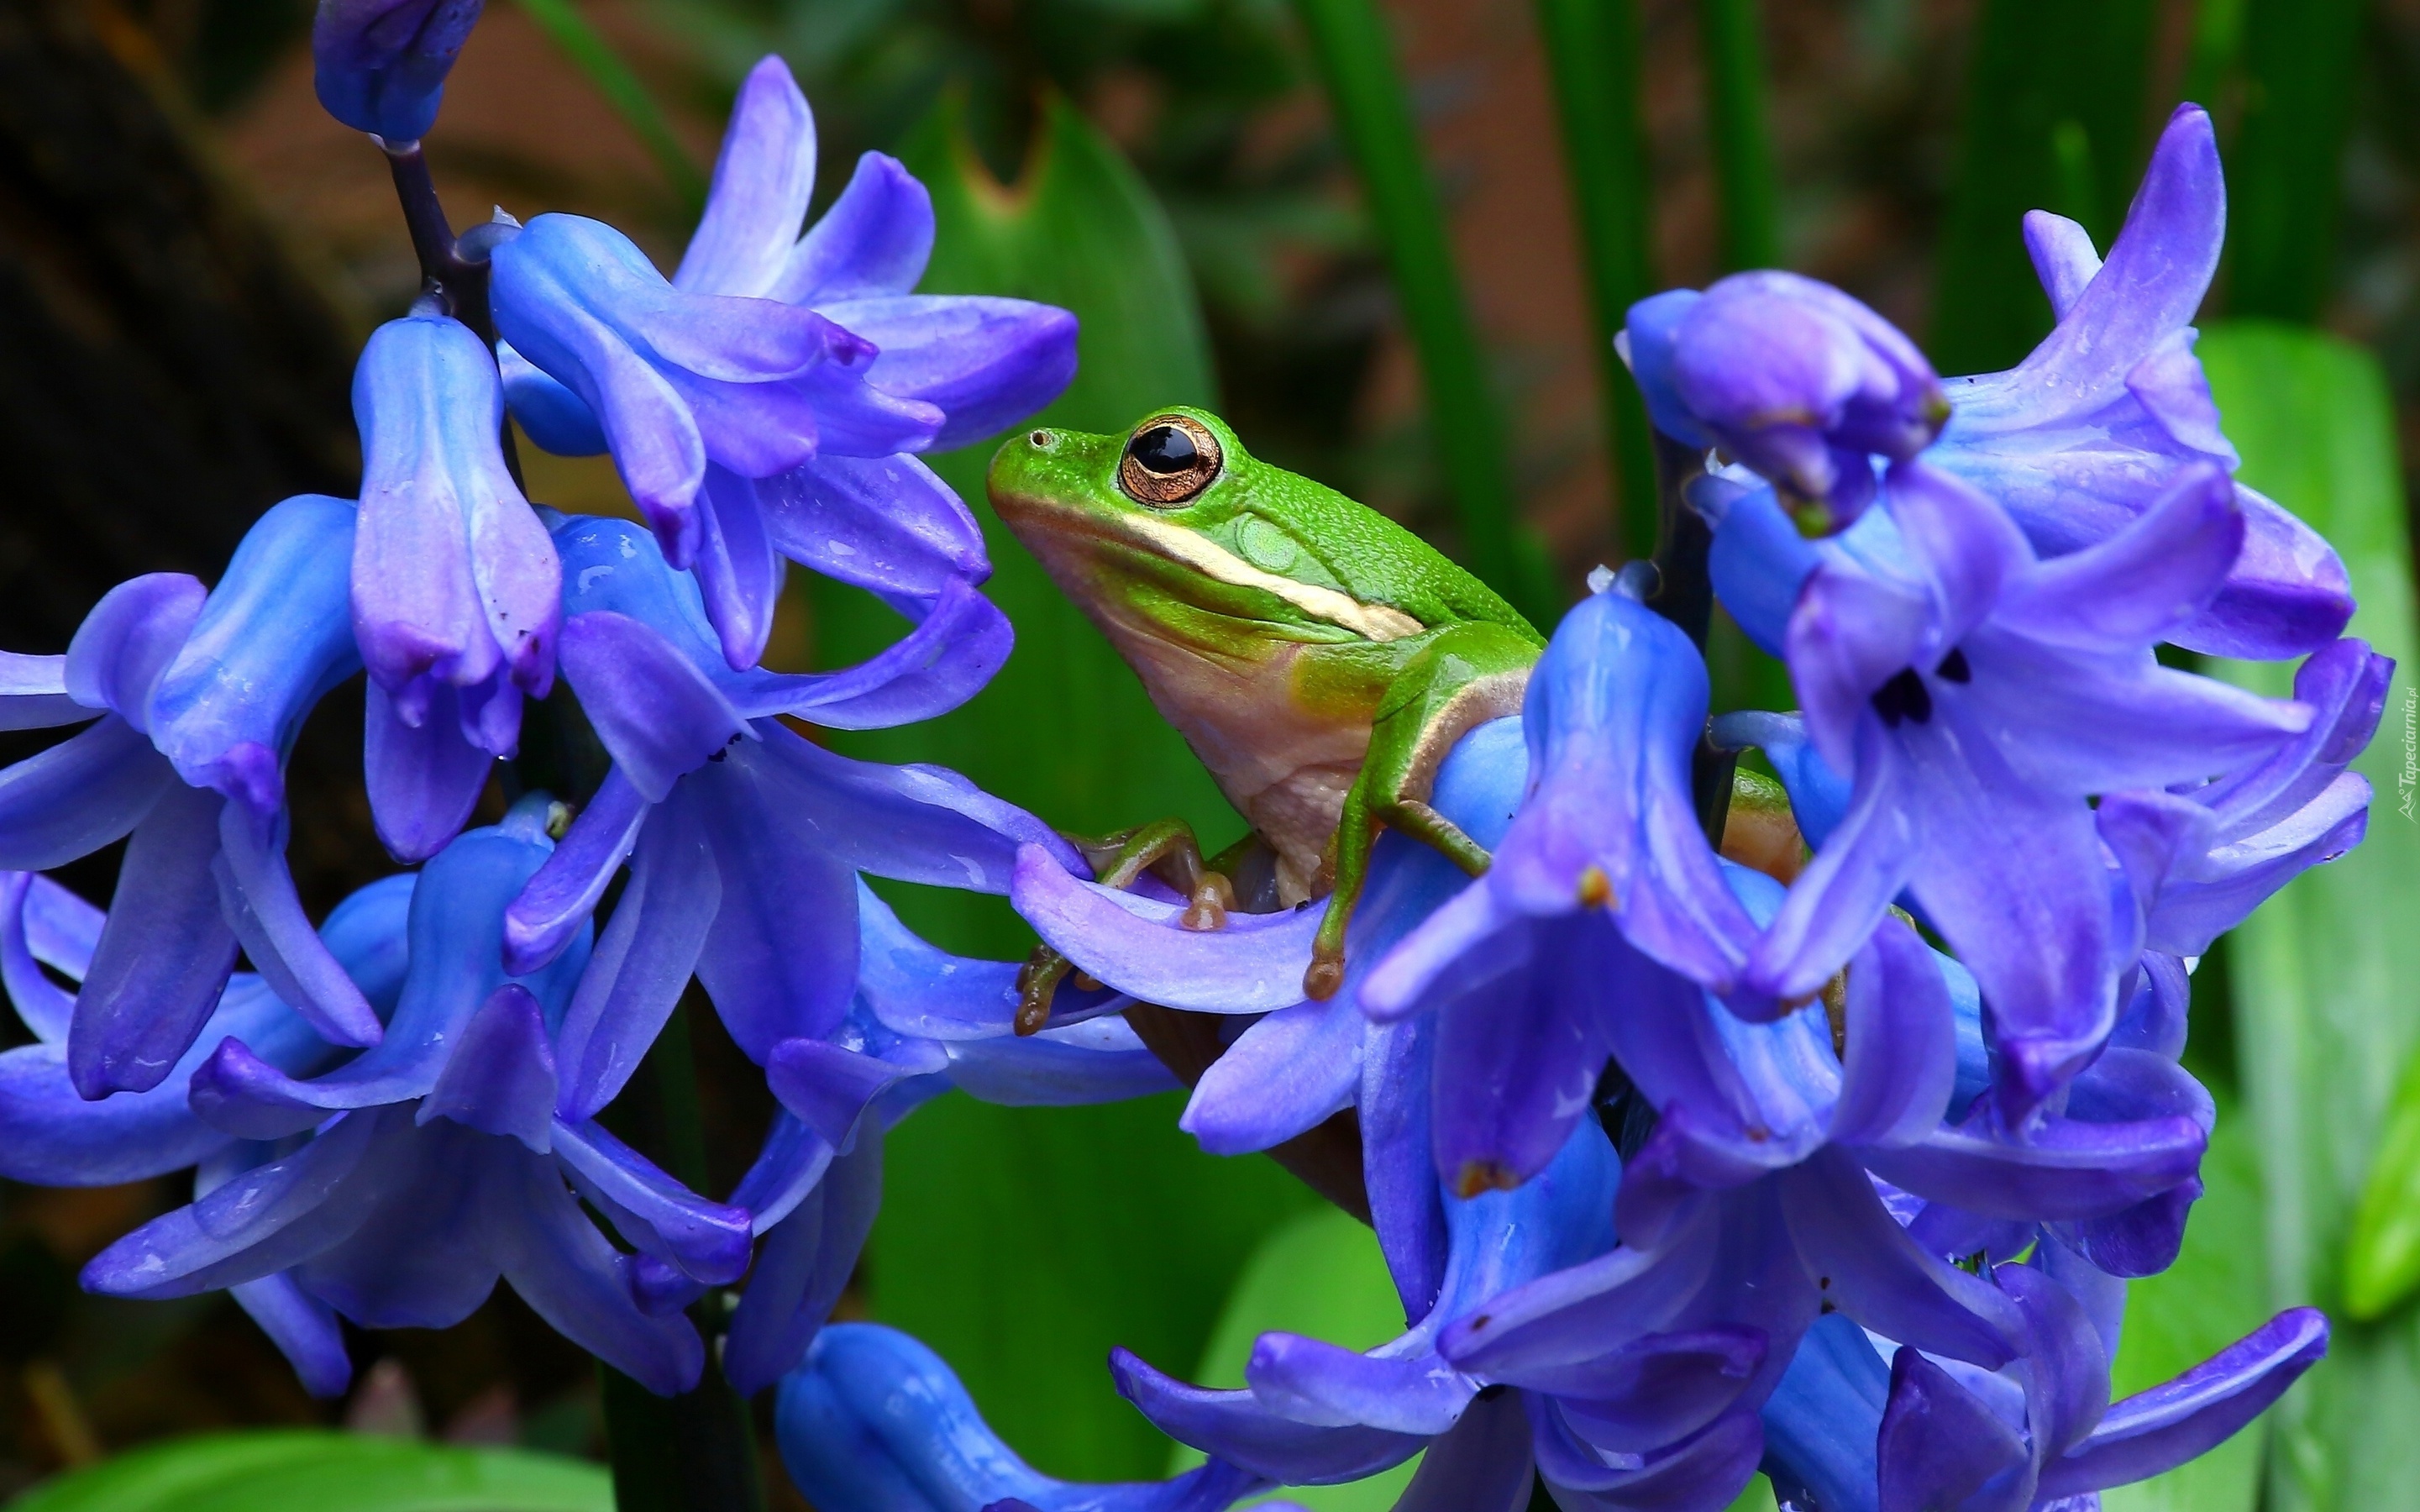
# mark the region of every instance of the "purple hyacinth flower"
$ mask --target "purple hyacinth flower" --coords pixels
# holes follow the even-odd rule
[[[2004,1117],[2014,1127],[2091,1056],[2114,1022],[2118,979],[2138,949],[2106,865],[2089,800],[2108,792],[2195,782],[2276,753],[2311,723],[2311,710],[2157,664],[2152,648],[2211,601],[2243,539],[2243,519],[2225,475],[2208,465],[2184,470],[2160,501],[2115,536],[2069,555],[2040,561],[2005,512],[1963,484],[1917,463],[1895,467],[1885,484],[1888,508],[1807,556],[1776,552],[1730,569],[1797,584],[1782,643],[1805,709],[1806,732],[1826,767],[1851,779],[1853,798],[1749,959],[1744,985],[1783,1002],[1817,991],[1904,889],[1958,952],[1992,1005]],[[1771,498],[1754,492],[1732,499],[1716,531],[1752,559],[1777,536],[1752,524]]]
[[[692,973],[703,982],[739,1045],[761,1065],[787,1039],[829,1039],[845,1017],[857,979],[857,872],[1005,892],[1016,846],[1031,840],[1073,854],[1044,824],[939,769],[851,762],[800,738],[775,718],[785,714],[845,729],[919,720],[955,706],[982,685],[1008,652],[1007,622],[974,590],[954,580],[912,633],[866,664],[823,676],[732,671],[719,652],[693,579],[673,571],[644,530],[622,522],[573,518],[555,529],[567,582],[562,664],[614,764],[556,852],[509,909],[504,940],[514,970],[535,970],[576,936],[625,860],[632,875],[563,1026],[564,1107],[586,1116],[620,1090]]]
[[[344,584],[356,514],[350,501],[304,495],[275,506],[248,533],[215,590],[179,574],[155,574],[118,585],[93,609],[64,659],[28,659],[7,699],[21,718],[62,723],[61,700],[98,719],[88,729],[0,773],[0,866],[27,871],[56,867],[124,836],[130,840],[110,917],[75,1008],[68,1063],[85,1096],[151,1089],[169,1074],[219,999],[240,946],[276,992],[334,1043],[375,1044],[380,1020],[305,918],[286,863],[283,763],[304,716],[328,689],[359,668]]]
[[[1306,1131],[1371,1091],[1392,1096],[1388,1026],[1371,1024],[1359,1005],[1371,970],[1401,938],[1452,896],[1466,880],[1443,855],[1403,835],[1388,834],[1373,851],[1371,877],[1346,935],[1346,979],[1334,997],[1306,1001],[1300,987],[1319,919],[1315,909],[1270,914],[1231,913],[1224,928],[1203,933],[1183,927],[1184,901],[1149,877],[1130,892],[1084,881],[1064,860],[1037,846],[1019,855],[1010,899],[1044,940],[1106,986],[1137,1000],[1191,1011],[1251,1017],[1196,1085],[1179,1125],[1215,1154],[1266,1149]],[[1517,721],[1494,721],[1466,735],[1440,764],[1430,802],[1483,846],[1498,840],[1519,797],[1525,769]],[[1374,1152],[1386,1147],[1385,1124],[1371,1125],[1365,1109],[1364,1137]],[[1052,1021],[1066,1020],[1071,1006],[1063,989]],[[1410,1158],[1425,1170],[1424,1149]]]
[[[1624,1016],[1689,1015],[1704,989],[1727,991],[1737,980],[1758,931],[1704,837],[1690,795],[1690,754],[1704,722],[1708,686],[1702,662],[1683,633],[1615,584],[1567,615],[1534,672],[1522,717],[1528,740],[1528,790],[1486,875],[1439,910],[1378,966],[1361,1001],[1382,1023],[1427,1010],[1440,1013],[1440,1072],[1434,1138],[1440,1168],[1462,1193],[1524,1181],[1558,1151],[1586,1107]]]
[[[1426,1450],[1400,1508],[1520,1507],[1536,1472],[1564,1506],[1722,1507],[1754,1472],[1761,1449],[1754,1408],[1781,1364],[1766,1369],[1769,1336],[1758,1329],[1708,1321],[1709,1310],[1783,1291],[1756,1267],[1762,1252],[1744,1251],[1745,1269],[1720,1275],[1712,1225],[1697,1224],[1652,1253],[1615,1247],[1611,1222],[1621,1164],[1594,1122],[1580,1125],[1548,1170],[1520,1189],[1447,1202],[1450,1243],[1439,1285],[1406,1334],[1364,1354],[1286,1333],[1257,1340],[1242,1391],[1209,1391],[1172,1380],[1123,1350],[1111,1358],[1121,1391],[1170,1435],[1281,1485],[1315,1485],[1359,1479]],[[1518,1340],[1512,1350],[1494,1349],[1499,1302],[1530,1295],[1552,1276],[1595,1283],[1601,1328],[1584,1354]]]
[[[399,145],[418,141],[435,121],[446,76],[480,15],[484,0],[319,0],[313,30],[316,91],[324,108],[343,124]]]
[[[74,996],[39,969],[47,966],[74,985],[85,981],[107,916],[53,881],[37,874],[0,874],[0,978],[35,1043],[0,1054],[0,1176],[49,1186],[110,1185],[147,1178],[196,1164],[229,1144],[230,1136],[200,1121],[188,1105],[187,1083],[222,1039],[234,1036],[256,1047],[262,1059],[290,1074],[310,1075],[335,1062],[345,1052],[322,1039],[254,973],[233,974],[194,1043],[162,1084],[145,1092],[126,1092],[96,1101],[83,1100],[69,1079],[65,1048]],[[320,928],[329,948],[382,1019],[392,1014],[404,974],[403,921],[416,879],[407,874],[372,883],[337,905]]]
[[[198,1172],[196,1201],[124,1237],[86,1267],[85,1285],[105,1294],[159,1298],[282,1280],[297,1298],[371,1327],[446,1327],[477,1307],[502,1274],[556,1329],[661,1394],[687,1389],[704,1363],[701,1343],[686,1319],[651,1311],[638,1286],[640,1256],[712,1285],[737,1280],[749,1264],[750,1215],[694,1196],[591,1121],[559,1113],[555,1031],[587,955],[584,936],[537,974],[507,980],[500,964],[504,908],[550,852],[541,805],[528,800],[497,827],[466,832],[430,862],[413,891],[406,927],[409,965],[394,1007],[393,1031],[376,1050],[318,1075],[294,1075],[240,1038],[225,1038],[193,1075],[188,1099],[201,1121],[240,1141]],[[581,1208],[584,1200],[637,1254],[619,1251]]]
[[[544,217],[496,257],[505,387],[512,409],[543,446],[574,454],[611,450],[675,565],[696,570],[726,658],[736,669],[752,664],[762,648],[785,558],[892,597],[929,600],[950,577],[981,578],[987,571],[979,531],[956,496],[908,452],[956,447],[995,433],[1054,399],[1075,371],[1075,320],[1063,310],[1015,299],[915,295],[935,233],[929,195],[893,158],[869,152],[827,214],[800,236],[816,174],[813,117],[784,63],[769,56],[752,70],[734,110],[703,220],[669,288],[617,234],[571,217]],[[780,332],[792,357],[822,342],[822,360],[797,367],[768,349]]]
[[[478,799],[493,761],[517,750],[522,695],[544,697],[551,686],[562,577],[551,541],[505,467],[498,439],[504,405],[493,359],[472,331],[425,301],[408,318],[389,322],[373,335],[356,369],[353,397],[365,459],[350,578],[354,632],[370,678],[365,769],[373,818],[389,850],[403,861],[424,861],[458,832]]]
[[[1008,1506],[1037,1512],[1218,1512],[1265,1484],[1231,1465],[1216,1461],[1165,1482],[1094,1485],[1058,1481],[1029,1467],[990,1430],[956,1377],[935,1352],[908,1334],[873,1323],[848,1323],[826,1329],[799,1367],[782,1381],[774,1416],[779,1447],[795,1484],[819,1506],[883,1508],[891,1512],[998,1512]]]
[[[1950,413],[1940,382],[1916,345],[1870,308],[1835,288],[1793,273],[1767,271],[1732,274],[1703,291],[1673,289],[1641,302],[1629,311],[1621,345],[1658,428],[1676,439],[1707,449],[1719,448],[1772,482],[1797,525],[1808,536],[1828,534],[1854,522],[1875,495],[1874,457],[1904,462],[1931,444]]]
[[[2188,103],[2172,115],[2105,265],[2095,255],[2088,235],[2072,222],[2037,210],[2026,218],[2025,238],[2059,324],[2023,364],[2008,372],[1949,381],[1954,415],[1927,460],[1972,484],[2006,507],[2042,557],[2055,557],[2109,538],[2155,504],[2187,467],[2211,463],[2231,472],[2236,462],[2194,351],[2192,321],[2219,263],[2226,214],[2225,183],[2210,117]],[[2312,652],[2340,634],[2354,607],[2344,563],[2317,533],[2273,502],[2237,483],[2245,538],[2218,592],[2170,636],[2177,644],[2209,653],[2267,659]]]
[[[2293,1309],[2183,1376],[2118,1403],[2108,1402],[2108,1348],[2079,1303],[2050,1272],[2012,1264],[1994,1272],[2024,1316],[2028,1347],[2024,1370],[1993,1373],[1942,1365],[1910,1347],[1896,1350],[1876,1438],[1875,1505],[1968,1508],[2064,1506],[2100,1490],[2149,1477],[2214,1447],[2259,1413],[2325,1352],[2329,1325],[2317,1309]]]
[[[659,533],[668,557],[686,569],[705,545],[706,523],[694,507],[710,464],[747,477],[774,475],[798,467],[828,444],[839,454],[883,455],[930,442],[944,418],[936,407],[881,393],[865,381],[877,349],[813,310],[771,302],[687,292],[668,284],[628,239],[603,224],[566,214],[539,216],[493,251],[493,295],[499,329],[520,354],[570,387],[597,416],[627,486]]]
[[[73,999],[39,970],[48,965],[73,983],[85,977],[105,920],[101,912],[43,877],[18,873],[0,883],[0,972],[21,1019],[39,1041],[0,1057],[0,1175],[53,1186],[108,1185],[151,1177],[188,1166],[222,1169],[240,1142],[201,1121],[188,1106],[187,1082],[220,1038],[238,1036],[259,1047],[262,1057],[285,1071],[308,1075],[342,1055],[251,973],[233,976],[195,1043],[160,1086],[84,1101],[69,1078],[63,1046]],[[405,974],[404,918],[416,879],[406,874],[368,885],[337,906],[322,927],[327,945],[382,1018],[392,1012]],[[321,1398],[341,1395],[350,1380],[350,1364],[331,1310],[281,1274],[233,1286],[229,1291],[287,1356],[307,1392]]]
[[[982,1100],[1022,1106],[1078,1105],[1151,1095],[1177,1083],[1119,1018],[1104,1017],[1023,1038],[1014,1035],[1016,965],[952,957],[917,939],[861,881],[858,884],[859,967],[856,995],[840,1027],[826,1040],[796,1037],[775,1044],[768,1068],[768,1082],[783,1106],[757,1159],[731,1195],[763,1240],[726,1338],[723,1372],[745,1394],[771,1385],[800,1364],[853,1272],[879,1206],[883,1138],[897,1121],[945,1089],[956,1087]],[[643,1255],[639,1282],[654,1311],[677,1310],[705,1293],[704,1284]]]
[[[2367,779],[2346,769],[2376,732],[2395,664],[2356,638],[2323,647],[2297,669],[2294,700],[2315,711],[2311,725],[2292,742],[2268,758],[2202,785],[2105,794],[2095,815],[2102,837],[2119,859],[2141,903],[2146,948],[2167,955],[2195,958],[2302,870],[2337,858],[2362,840],[2372,793]]]

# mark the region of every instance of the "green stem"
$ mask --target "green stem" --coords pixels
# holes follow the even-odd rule
[[[1552,75],[1575,211],[1580,233],[1592,313],[1606,441],[1611,458],[1623,555],[1635,558],[1652,554],[1656,533],[1656,477],[1651,431],[1636,386],[1613,345],[1631,305],[1655,291],[1652,254],[1652,180],[1639,101],[1640,47],[1637,0],[1537,0],[1538,20]]]
[[[1430,426],[1459,519],[1469,569],[1534,617],[1555,608],[1535,553],[1519,540],[1510,485],[1505,431],[1451,257],[1438,198],[1423,160],[1409,101],[1385,25],[1370,0],[1297,0],[1338,122],[1359,172],[1370,210],[1386,247],[1404,320],[1423,375]]]
[[[1708,118],[1721,210],[1725,264],[1730,271],[1774,267],[1780,262],[1776,179],[1766,114],[1766,86],[1760,19],[1755,0],[1700,0],[1699,10]]]
[[[578,8],[575,0],[518,0],[524,12],[591,82],[613,111],[640,139],[687,209],[693,213],[704,205],[707,180],[670,126],[653,96],[616,50]]]
[[[718,1367],[721,1337],[727,1330],[730,1298],[718,1288],[693,1306],[689,1314],[706,1341],[706,1364],[698,1385],[683,1395],[661,1398],[608,1364],[598,1364],[617,1512],[760,1512],[765,1504],[749,1407]],[[668,1173],[694,1191],[705,1191],[709,1177],[687,1003],[670,1015],[642,1068],[652,1108],[644,1146]]]

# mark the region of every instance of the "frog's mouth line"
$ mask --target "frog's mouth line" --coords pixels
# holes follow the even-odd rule
[[[1120,517],[1114,523],[1105,522],[1095,512],[1068,508],[1010,490],[996,490],[991,500],[1001,518],[1039,556],[1044,553],[1019,527],[1018,514],[1048,519],[1050,534],[1059,538],[1078,537],[1108,546],[1145,553],[1228,585],[1268,592],[1310,616],[1373,642],[1386,643],[1422,633],[1427,628],[1408,614],[1386,604],[1366,604],[1336,589],[1286,578],[1254,566],[1208,537],[1168,522],[1139,515]]]

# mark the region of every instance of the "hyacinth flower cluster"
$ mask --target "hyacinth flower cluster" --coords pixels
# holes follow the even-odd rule
[[[2354,639],[2343,564],[2288,512],[2240,484],[2187,325],[2217,262],[2224,189],[2207,117],[2179,112],[2105,263],[2079,226],[2039,213],[2024,228],[2059,324],[2013,371],[1944,382],[1907,338],[1839,289],[1770,272],[1642,302],[1621,344],[1661,431],[1699,462],[1668,477],[1726,610],[1792,673],[1796,709],[1710,711],[1701,622],[1670,614],[1685,555],[1604,574],[1555,631],[1516,716],[1479,726],[1442,759],[1430,802],[1493,857],[1479,879],[1401,834],[1380,839],[1333,995],[1303,996],[1319,911],[1234,914],[1210,931],[1156,879],[1112,890],[1050,826],[939,768],[855,762],[800,733],[926,720],[971,697],[1009,654],[974,517],[917,454],[982,440],[1047,403],[1074,371],[1073,318],[1016,300],[915,294],[935,233],[930,200],[896,161],[870,153],[813,226],[813,117],[778,59],[748,75],[698,230],[671,278],[610,226],[554,213],[453,233],[420,155],[477,0],[323,0],[315,39],[322,101],[387,153],[428,288],[365,348],[353,390],[365,460],[359,498],[299,497],[268,507],[216,584],[155,573],[106,595],[61,656],[0,656],[0,728],[77,730],[0,773],[0,979],[35,1043],[0,1054],[0,1176],[70,1186],[194,1172],[194,1199],[103,1250],[84,1284],[129,1298],[230,1291],[323,1395],[350,1378],[341,1326],[444,1326],[506,1281],[551,1325],[654,1393],[774,1388],[784,1462],[827,1512],[1199,1512],[1420,1459],[1402,1512],[1559,1506],[1713,1512],[1761,1470],[1799,1512],[2070,1508],[2198,1455],[2252,1419],[2325,1351],[2325,1319],[2295,1309],[2171,1382],[2111,1402],[2126,1284],[2175,1260],[2214,1109],[2180,1064],[2195,959],[2283,883],[2359,842],[2370,793],[2347,766],[2375,730],[2390,665]],[[937,1354],[879,1324],[827,1324],[876,1216],[886,1132],[945,1089],[1025,1105],[1138,1098],[1181,1084],[1124,1015],[1137,1005],[1207,1017],[1221,1052],[1190,1083],[1182,1126],[1216,1154],[1273,1150],[1351,1110],[1361,1191],[1406,1327],[1374,1350],[1264,1334],[1237,1390],[1202,1389],[1121,1350],[1114,1386],[1205,1464],[1168,1482],[1079,1486],[1036,1473],[993,1435]],[[781,1106],[752,1167],[722,1195],[695,1192],[612,1133],[616,1105],[693,982]],[[313,918],[287,864],[286,760],[322,698],[357,673],[367,681],[362,771],[378,837],[403,870]],[[1084,974],[1023,1035],[1017,967],[949,956],[905,928],[866,877],[1002,893]],[[879,595],[911,628],[866,663],[812,675],[760,664],[789,563]],[[544,449],[611,455],[640,519],[569,517],[526,496],[504,418]],[[611,760],[591,791],[542,791],[514,765],[533,722],[578,718]],[[2158,647],[2301,662],[2291,699],[2261,699],[2160,662]],[[1723,818],[1730,756],[1755,749],[1788,802]],[[125,840],[106,911],[43,874]]]
[[[1524,1506],[1535,1475],[1562,1507],[1721,1508],[1759,1469],[1794,1508],[2071,1508],[2195,1457],[2247,1423],[2325,1351],[2326,1319],[2297,1308],[2170,1383],[2109,1400],[2127,1283],[2176,1259],[2214,1115],[2210,1096],[2180,1064],[2196,959],[2289,878],[2359,843],[2370,790],[2347,766],[2374,732],[2392,664],[2343,632],[2353,608],[2341,561],[2293,516],[2240,483],[2187,324],[2217,263],[2224,188],[2208,117],[2189,106],[2172,119],[2106,263],[2074,224],[2037,212],[2024,228],[2059,323],[2010,373],[1942,382],[1907,339],[1843,292],[1786,273],[1748,273],[1636,306],[1622,344],[1659,429],[1698,463],[1665,479],[1710,538],[1706,569],[1721,604],[1791,675],[1799,709],[1709,712],[1702,626],[1666,617],[1668,563],[1601,574],[1534,670],[1522,716],[1467,735],[1438,773],[1435,805],[1494,853],[1476,881],[1395,835],[1382,841],[1335,998],[1300,997],[1312,924],[1292,913],[1187,932],[1179,898],[1117,896],[1028,848],[1012,896],[1049,943],[1111,989],[1233,1024],[1183,1119],[1212,1150],[1267,1149],[1351,1107],[1359,1119],[1369,1211],[1404,1304],[1408,1332],[1367,1353],[1287,1333],[1262,1336],[1240,1391],[1193,1388],[1130,1356],[1112,1363],[1122,1392],[1171,1436],[1283,1485],[1343,1482],[1425,1452],[1402,1508]],[[1788,804],[1708,824],[1708,758],[1754,750],[1782,780]],[[2301,662],[2292,699],[2265,699],[2161,662],[2161,646]]]
[[[87,1288],[144,1299],[230,1290],[322,1395],[344,1392],[351,1371],[340,1325],[435,1327],[460,1320],[504,1279],[558,1330],[657,1394],[688,1391],[709,1361],[751,1392],[797,1366],[849,1275],[875,1213],[884,1130],[944,1088],[1011,1102],[1078,1102],[1162,1091],[1175,1083],[1116,1018],[1019,1039],[1011,968],[952,959],[908,933],[861,881],[867,874],[1005,892],[1022,845],[1083,864],[1047,826],[941,770],[847,761],[798,731],[902,725],[963,703],[1005,660],[1011,631],[979,588],[989,569],[972,514],[914,453],[985,436],[1053,398],[1074,369],[1074,320],[1047,305],[913,294],[935,234],[929,198],[895,161],[869,154],[838,204],[801,234],[814,168],[812,116],[778,59],[750,75],[690,252],[669,281],[610,226],[556,215],[453,234],[435,207],[418,144],[478,5],[331,2],[317,27],[322,100],[387,152],[428,281],[421,298],[370,338],[353,384],[365,464],[359,498],[300,496],[267,508],[215,585],[162,573],[124,583],[97,604],[64,655],[0,658],[0,726],[67,733],[0,775],[0,977],[34,1043],[0,1055],[0,1171],[18,1180],[85,1186],[193,1171],[193,1201],[118,1239],[85,1269]],[[694,978],[782,1104],[754,1167],[720,1199],[690,1190],[610,1131],[614,1103]],[[287,865],[286,761],[326,694],[356,675],[367,680],[362,770],[378,838],[403,869],[313,919]],[[913,629],[870,662],[829,673],[779,674],[757,662],[788,560],[879,594]],[[612,450],[649,523],[566,516],[526,496],[510,448],[507,411],[541,444]],[[512,767],[532,720],[583,720],[612,762],[594,792],[535,790]],[[105,911],[44,875],[123,839],[126,852]],[[689,1304],[747,1277],[736,1305],[697,1313]]]

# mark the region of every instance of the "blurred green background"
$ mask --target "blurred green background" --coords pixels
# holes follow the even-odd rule
[[[2011,365],[2050,324],[2017,231],[2037,205],[2114,236],[2158,125],[2180,99],[2211,106],[2229,164],[2231,236],[2202,349],[2248,479],[2315,521],[2345,550],[2365,600],[2360,631],[2408,663],[2413,647],[2406,457],[2420,416],[2420,5],[2409,0],[490,0],[428,148],[455,218],[571,209],[622,225],[668,267],[683,242],[736,82],[768,50],[787,57],[815,104],[827,195],[866,148],[897,152],[932,186],[942,228],[927,288],[1051,299],[1082,317],[1081,372],[1050,418],[1107,429],[1172,400],[1218,405],[1258,453],[1334,483],[1433,537],[1543,617],[1652,534],[1640,415],[1606,342],[1631,298],[1773,262],[1835,281],[1920,335],[1945,374]],[[0,527],[0,633],[12,650],[55,651],[102,586],[140,569],[215,570],[253,513],[287,491],[353,487],[347,379],[361,335],[409,300],[417,277],[375,153],[319,114],[310,95],[306,0],[0,0],[0,441],[19,465]],[[2183,1261],[2133,1293],[2118,1390],[2173,1375],[2289,1302],[2319,1302],[2338,1315],[2336,1352],[2269,1421],[2210,1459],[2107,1504],[2207,1512],[2399,1507],[2420,1481],[2420,1079],[2411,676],[2400,673],[2367,771],[2381,794],[2366,850],[2300,884],[2199,968],[2189,1058],[2225,1110]],[[1113,1342],[1198,1379],[1234,1384],[1252,1333],[1280,1325],[1371,1344],[1396,1327],[1372,1241],[1270,1163],[1205,1158],[1174,1130],[1175,1097],[1111,1109],[1024,1113],[945,1098],[892,1137],[884,1214],[843,1311],[911,1328],[948,1356],[1011,1442],[1044,1470],[1095,1478],[1162,1474],[1171,1451],[1111,1391],[1101,1361]],[[310,1403],[231,1303],[106,1303],[74,1291],[75,1267],[178,1193],[165,1182],[95,1192],[0,1191],[0,1495],[109,1452],[202,1428],[344,1424],[371,1433],[597,1454],[597,1396],[588,1363],[504,1294],[456,1331],[362,1336],[363,1382],[345,1404]],[[858,755],[945,762],[1073,831],[1180,812],[1218,842],[1241,825],[1094,634],[986,519],[1018,651],[990,691],[936,725],[847,739]],[[297,868],[318,907],[379,871],[339,697],[297,756]],[[800,666],[852,661],[896,631],[885,609],[798,574],[768,661]],[[759,1080],[704,1014],[691,1014],[715,1179],[727,1191],[771,1110]],[[998,901],[900,890],[909,919],[959,949],[1013,957],[1031,941]],[[609,464],[530,456],[533,497],[571,510],[628,511]],[[1717,627],[1718,704],[1786,699],[1776,669]],[[1402,1476],[1316,1495],[1320,1507],[1384,1507]],[[597,1488],[539,1477],[526,1505],[593,1505]],[[984,447],[936,460],[978,509]],[[324,1440],[278,1441],[306,1479]],[[506,1476],[509,1462],[462,1459],[448,1473]],[[69,879],[105,897],[107,857]],[[2224,669],[2273,689],[2278,668]]]

